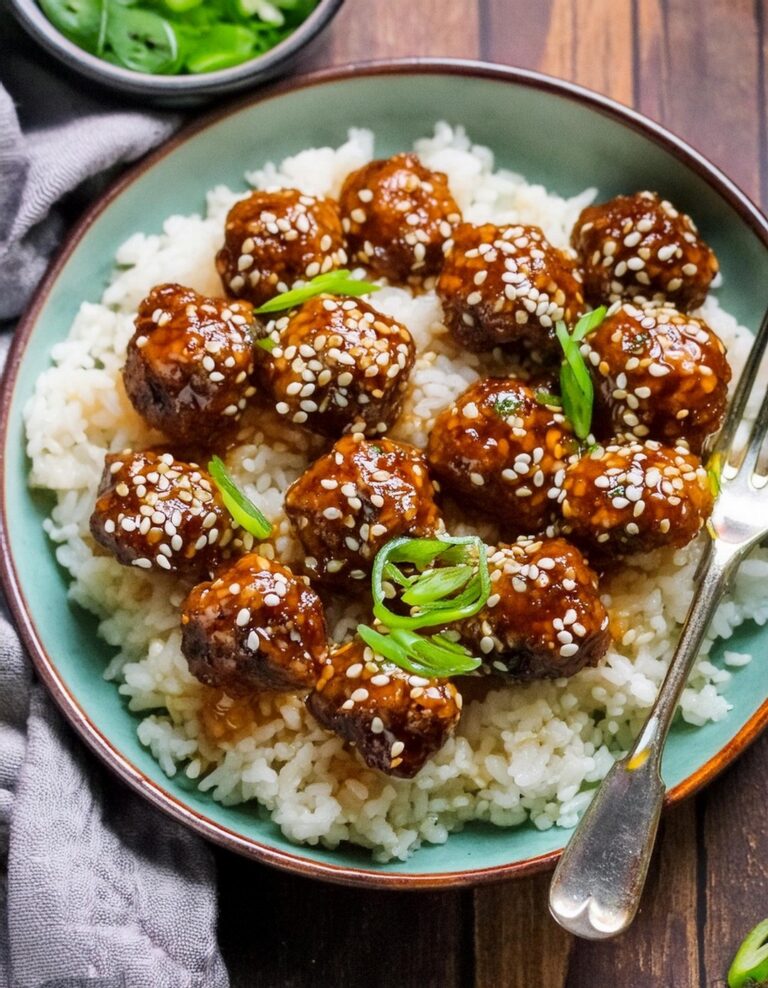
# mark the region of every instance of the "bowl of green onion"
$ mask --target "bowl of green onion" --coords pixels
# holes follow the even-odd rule
[[[122,94],[167,105],[192,104],[242,90],[286,72],[294,59],[332,20],[344,0],[11,0],[10,6],[25,29],[68,68]]]

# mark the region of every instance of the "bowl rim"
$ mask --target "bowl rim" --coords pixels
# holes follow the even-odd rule
[[[20,634],[38,674],[65,717],[92,751],[129,786],[160,809],[218,845],[283,870],[344,885],[409,890],[472,886],[531,874],[554,867],[563,847],[524,860],[478,869],[437,872],[385,872],[318,861],[250,839],[198,812],[148,778],[93,724],[74,697],[40,639],[17,572],[8,541],[8,506],[5,499],[6,451],[9,441],[9,412],[18,370],[40,311],[56,279],[80,240],[110,203],[165,156],[198,133],[253,104],[271,100],[289,92],[362,76],[417,74],[464,76],[513,83],[573,100],[652,140],[683,162],[728,202],[768,250],[768,220],[750,198],[717,167],[690,145],[644,115],[583,86],[529,70],[473,60],[449,58],[404,58],[354,62],[293,77],[214,111],[188,125],[113,182],[89,208],[66,237],[16,329],[0,387],[0,473],[3,483],[0,505],[0,577]],[[711,781],[750,745],[768,724],[768,698],[721,750],[666,794],[665,806],[690,796]]]
[[[219,92],[245,85],[255,76],[267,76],[307,45],[330,24],[345,0],[320,0],[308,16],[285,38],[272,48],[238,65],[208,73],[160,75],[135,71],[106,61],[80,47],[68,38],[48,19],[36,0],[10,0],[10,8],[30,36],[71,70],[120,92],[139,96],[151,94],[158,97],[213,97]]]

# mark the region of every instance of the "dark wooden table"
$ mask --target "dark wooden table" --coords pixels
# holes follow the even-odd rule
[[[221,893],[220,936],[234,985],[273,988],[390,988],[474,986],[481,988],[708,988],[723,985],[732,954],[744,933],[768,913],[768,740],[766,735],[704,793],[667,813],[640,915],[628,934],[601,945],[577,940],[562,932],[547,915],[548,874],[476,890],[429,893],[392,893],[341,888],[289,876],[217,851]],[[468,57],[533,68],[585,85],[635,107],[682,136],[718,164],[757,201],[768,206],[768,158],[766,154],[766,10],[763,0],[348,0],[328,35],[304,65],[313,68],[374,57],[421,55]]]

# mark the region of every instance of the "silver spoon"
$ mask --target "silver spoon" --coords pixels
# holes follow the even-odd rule
[[[736,454],[732,446],[768,342],[768,312],[763,320],[735,392],[727,416],[708,463],[719,465],[720,489],[707,529],[710,538],[697,574],[697,592],[691,604],[674,654],[654,705],[632,749],[608,773],[566,847],[552,878],[549,901],[550,910],[557,923],[576,935],[590,939],[605,939],[620,934],[630,925],[638,909],[657,832],[665,790],[660,771],[662,753],[671,722],[714,611],[730,579],[745,555],[768,534],[768,488],[765,477],[757,474],[758,461],[768,429],[768,392],[762,403],[743,452]]]

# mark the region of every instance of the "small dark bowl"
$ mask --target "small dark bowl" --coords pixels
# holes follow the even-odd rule
[[[213,72],[193,75],[155,75],[137,72],[114,65],[87,52],[61,34],[47,18],[36,0],[10,0],[10,8],[24,29],[53,56],[71,70],[121,94],[157,104],[171,106],[195,105],[228,94],[254,87],[288,71],[300,52],[326,28],[345,0],[321,0],[309,17],[297,27],[295,31],[272,49],[237,66]]]

